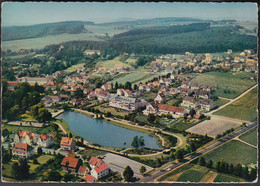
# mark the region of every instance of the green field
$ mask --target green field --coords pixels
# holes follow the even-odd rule
[[[213,182],[244,182],[245,180],[240,178],[229,175],[222,174],[218,174],[214,180]]]
[[[179,131],[184,131],[189,128],[190,128],[195,125],[198,124],[198,121],[184,122],[186,121],[183,120],[179,121],[175,122],[177,123],[172,124],[171,128]]]
[[[2,125],[2,129],[1,127],[2,130],[7,129],[8,129],[10,133],[14,133],[20,130],[25,131],[26,131],[39,134],[50,134],[52,131],[51,126],[48,126],[43,128],[27,127],[18,126],[8,125]]]
[[[99,150],[86,147],[84,147],[86,148],[78,153],[82,155],[83,156],[87,156],[85,157],[89,159],[93,156],[94,157],[100,156],[106,154],[106,152],[104,151]]]
[[[223,145],[204,155],[204,156],[206,160],[207,161],[211,159],[214,163],[222,159],[226,162],[230,164],[236,165],[239,163],[242,165],[247,165],[251,163],[254,163],[254,165],[257,161],[257,149],[254,148],[238,141],[233,140]]]
[[[257,127],[253,129],[239,137],[240,139],[253,145],[257,146]]]
[[[200,74],[195,77],[192,81],[193,82],[197,82],[201,84],[209,84],[216,90],[215,95],[218,96],[228,98],[234,98],[241,94],[241,93],[245,91],[256,83],[255,80],[250,80],[250,75],[252,75],[252,73],[244,72],[226,73],[222,72],[208,72],[206,73]]]
[[[215,101],[214,102],[217,107],[218,105],[218,107],[223,105],[229,102],[228,100],[219,98],[220,99],[218,99]]]
[[[203,176],[207,174],[209,170],[207,168],[200,166],[196,165],[194,166],[190,169],[187,170],[183,172],[177,180],[177,181],[182,182],[200,182],[200,181],[203,177]]]
[[[258,97],[257,92],[257,88],[255,88],[253,89],[245,95],[236,101],[220,110],[214,113],[214,114],[228,117],[244,120],[249,121],[253,121],[257,119],[257,110],[256,112],[257,107],[257,103]]]
[[[127,68],[127,67],[131,68],[131,66],[129,64],[121,62],[120,60],[121,56],[119,56],[111,60],[107,60],[98,62],[98,65],[106,68],[106,70],[108,70],[112,68],[115,68],[115,65],[122,65],[122,66]]]

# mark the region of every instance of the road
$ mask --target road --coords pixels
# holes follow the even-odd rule
[[[231,101],[221,106],[215,110],[209,111],[211,112],[206,113],[206,115],[210,115],[219,110],[227,106],[228,105],[229,105],[236,101],[249,92],[253,89],[259,85],[257,84],[253,86],[252,87],[241,94],[237,97],[233,99],[228,99]]]
[[[209,152],[214,149],[235,138],[236,137],[249,130],[257,125],[257,122],[253,122],[255,123],[249,125],[246,127],[242,128],[236,132],[233,133],[214,142],[203,148],[202,148],[195,153],[194,153],[191,155],[186,156],[182,162],[174,162],[170,165],[166,167],[163,169],[157,171],[153,174],[152,175],[148,175],[139,180],[138,182],[146,182],[150,183],[155,182],[156,179],[163,175],[167,173],[166,170],[169,169],[175,169],[181,166],[202,155]]]

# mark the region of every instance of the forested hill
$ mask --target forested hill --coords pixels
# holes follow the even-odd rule
[[[73,21],[65,21],[67,22],[48,23],[44,24],[40,24],[28,26],[18,26],[2,27],[2,39],[3,41],[12,40],[23,39],[41,37],[48,35],[53,35],[65,33],[74,34],[80,33],[84,31],[84,25],[90,24],[94,24],[93,22]]]
[[[119,38],[125,36],[145,35],[149,35],[168,34],[174,34],[190,32],[195,31],[202,31],[210,28],[210,23],[192,23],[194,24],[183,25],[167,26],[163,26],[149,27],[131,30],[127,32],[121,33],[114,36],[114,38]]]

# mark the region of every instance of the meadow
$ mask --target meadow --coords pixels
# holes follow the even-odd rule
[[[253,145],[257,146],[257,127],[253,129],[244,134],[239,137],[240,139]]]
[[[220,72],[209,72],[201,74],[200,74],[195,77],[192,81],[193,82],[197,82],[201,84],[209,84],[216,90],[214,95],[218,96],[232,99],[238,96],[256,83],[255,80],[250,79],[250,75],[252,75],[251,73],[245,72],[226,73]]]
[[[97,66],[98,65],[104,67],[108,70],[112,68],[115,68],[115,66],[119,66],[119,65],[124,67],[127,68],[131,68],[131,66],[129,64],[121,62],[120,60],[121,56],[119,56],[111,60],[107,60],[98,62]]]
[[[230,164],[236,165],[239,163],[242,165],[247,165],[251,163],[254,163],[254,165],[257,161],[257,149],[242,143],[241,142],[232,140],[232,141],[229,142],[223,145],[204,155],[205,160],[207,161],[211,159],[214,163],[222,159],[226,162]]]
[[[255,88],[253,89],[245,95],[236,101],[220,110],[214,113],[216,115],[226,116],[227,117],[239,119],[249,121],[253,121],[257,119],[257,103],[258,97],[257,92],[257,88]]]

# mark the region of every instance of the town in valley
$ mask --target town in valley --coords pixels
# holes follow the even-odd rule
[[[162,183],[195,182],[199,183],[254,182],[257,178],[258,165],[257,118],[258,84],[257,21],[244,21],[237,19],[194,18],[183,16],[165,16],[158,18],[139,18],[104,22],[98,23],[94,21],[58,21],[54,23],[37,23],[26,26],[2,26],[2,108],[1,137],[2,151],[1,174],[2,182],[45,182],[102,183],[107,182]],[[12,5],[11,1],[3,7],[2,19],[8,23],[6,15],[11,11],[34,4],[45,7],[35,2]],[[254,7],[253,3],[240,3],[242,7]],[[128,6],[139,6],[144,8],[142,3],[134,3]],[[201,3],[206,7],[216,8],[208,3]],[[174,7],[181,3],[164,3]],[[122,8],[122,3],[114,3]],[[254,15],[257,19],[257,8]],[[110,3],[104,3],[105,8]],[[57,2],[54,6],[62,5]]]

